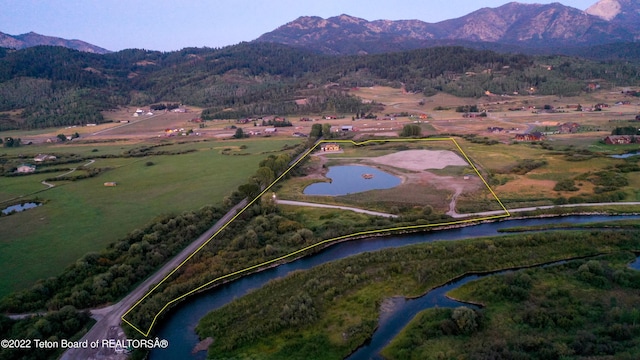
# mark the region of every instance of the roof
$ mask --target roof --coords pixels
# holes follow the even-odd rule
[[[56,156],[47,154],[38,154],[35,158],[34,156],[34,161],[38,161],[38,162],[47,160],[52,159],[50,160],[56,159]]]

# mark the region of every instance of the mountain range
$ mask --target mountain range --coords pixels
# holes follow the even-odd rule
[[[482,8],[462,17],[433,23],[416,20],[379,20],[371,21],[344,14],[326,19],[314,16],[303,16],[257,38],[254,42],[270,42],[300,47],[327,54],[353,54],[380,53],[438,46],[458,45],[472,48],[511,52],[580,54],[578,50],[571,52],[572,49],[604,44],[638,42],[640,35],[640,0],[601,0],[584,11],[558,3],[546,4],[526,4],[512,2],[496,8]],[[61,46],[85,52],[102,54],[110,52],[106,49],[78,40],[70,40],[37,34],[33,32],[14,36],[0,32],[0,47],[21,49],[39,45]]]
[[[303,16],[259,37],[257,42],[273,42],[302,47],[329,54],[378,53],[444,45],[482,46],[494,49],[525,48],[543,50],[547,48],[574,47],[622,42],[637,42],[640,38],[640,2],[636,0],[601,0],[584,11],[558,3],[546,4],[524,4],[512,2],[496,8],[483,8],[462,17],[429,24],[419,20],[382,20],[370,21],[344,14],[326,19],[313,16]]]
[[[109,53],[110,51],[105,49],[80,40],[69,40],[61,38],[42,35],[34,32],[18,35],[11,35],[0,32],[0,47],[19,49],[22,49],[41,45],[56,46],[60,46],[85,52],[101,54]]]

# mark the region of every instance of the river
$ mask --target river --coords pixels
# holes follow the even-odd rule
[[[482,224],[460,228],[399,236],[377,237],[348,241],[334,245],[316,254],[254,274],[243,277],[235,281],[220,286],[186,300],[168,313],[157,328],[157,338],[169,340],[169,347],[165,349],[154,349],[150,354],[150,359],[207,359],[205,350],[192,355],[192,350],[199,341],[195,328],[202,317],[212,310],[217,309],[257,288],[261,287],[271,280],[285,276],[293,271],[309,269],[322,264],[366,252],[415,244],[437,241],[449,241],[488,236],[505,235],[497,231],[506,228],[520,226],[529,226],[566,223],[568,228],[572,224],[627,219],[640,219],[640,216],[576,216],[549,218],[514,220]],[[385,324],[384,328],[392,333],[396,330],[400,330],[404,325]],[[445,293],[453,288],[445,286],[437,290]],[[463,283],[453,283],[459,286]]]

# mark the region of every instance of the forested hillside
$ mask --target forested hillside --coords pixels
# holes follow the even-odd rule
[[[330,56],[271,43],[242,43],[220,49],[190,48],[168,53],[140,50],[127,50],[103,55],[84,53],[60,47],[41,46],[22,50],[0,50],[0,130],[86,124],[104,122],[101,111],[121,106],[140,106],[163,101],[177,102],[207,108],[202,115],[208,119],[266,115],[287,115],[324,112],[353,113],[372,110],[377,104],[363,104],[349,93],[349,88],[376,85],[403,87],[408,91],[421,92],[428,96],[440,91],[464,97],[480,97],[488,90],[495,94],[523,92],[533,87],[538,94],[574,95],[585,90],[588,82],[597,82],[603,87],[638,84],[640,69],[628,61],[590,61],[573,57],[515,55],[453,47],[442,47],[376,55]]]

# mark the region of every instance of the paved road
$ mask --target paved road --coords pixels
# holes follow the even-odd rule
[[[391,218],[396,218],[399,216],[393,214],[371,211],[363,209],[343,206],[322,204],[316,203],[304,202],[284,200],[277,200],[277,204],[297,206],[313,207],[322,208],[329,208],[345,210],[376,216]]]
[[[88,340],[90,343],[96,340],[111,339],[118,334],[122,334],[122,330],[120,329],[121,317],[140,299],[144,296],[151,287],[158,283],[181,263],[188,258],[201,246],[210,239],[212,235],[233,218],[239,210],[246,206],[248,200],[244,200],[235,206],[208,230],[155,273],[136,288],[119,302],[113,305],[103,308],[90,311],[97,322],[81,340],[82,341]],[[72,349],[68,350],[62,355],[61,360],[67,360],[76,359],[80,360],[97,359],[116,359],[127,358],[123,355],[116,354],[113,349],[107,349],[99,348],[97,349]]]

